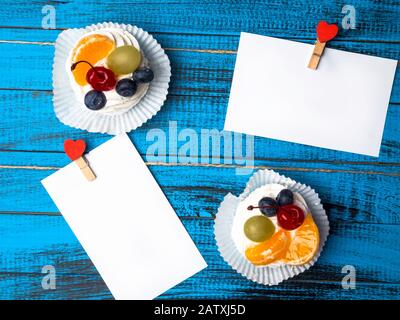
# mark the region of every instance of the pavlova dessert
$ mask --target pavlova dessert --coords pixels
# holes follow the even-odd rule
[[[71,86],[79,102],[91,110],[101,113],[111,115],[125,112],[136,105],[143,98],[147,91],[150,83],[154,77],[153,71],[149,68],[149,64],[140,47],[138,42],[130,32],[121,28],[106,27],[84,34],[78,41],[70,53],[66,63],[66,68]]]
[[[319,231],[306,202],[300,194],[291,190],[280,184],[271,183],[257,188],[241,201],[237,207],[232,226],[231,235],[238,251],[252,264],[260,267],[289,265],[296,266],[303,265],[311,261],[318,251],[320,239]]]

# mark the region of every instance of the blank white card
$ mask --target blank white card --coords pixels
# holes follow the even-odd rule
[[[42,183],[85,250],[113,295],[117,299],[152,299],[156,297],[206,267],[206,263],[160,188],[127,135],[121,135],[113,138],[90,152],[86,157],[97,177],[94,181],[88,182],[74,162],[70,164],[44,179]]]
[[[242,32],[240,40],[224,129],[254,135],[292,142],[379,157],[380,148],[388,105],[396,68],[398,61],[326,48],[317,70],[311,70],[307,66],[313,50],[312,45]]]

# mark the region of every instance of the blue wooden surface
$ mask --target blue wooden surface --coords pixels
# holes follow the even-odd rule
[[[231,269],[218,254],[213,236],[213,216],[226,192],[240,193],[250,175],[235,175],[235,169],[241,165],[181,164],[168,157],[161,163],[146,158],[146,150],[152,142],[145,139],[149,129],[159,128],[168,132],[169,121],[176,121],[178,129],[191,128],[200,134],[202,128],[222,129],[233,71],[240,30],[311,43],[315,37],[315,24],[321,19],[341,23],[343,1],[248,1],[209,0],[197,1],[72,1],[52,2],[56,9],[56,30],[41,29],[42,7],[48,2],[3,1],[0,10],[0,99],[1,106],[0,137],[0,299],[110,299],[111,295],[81,246],[40,184],[40,180],[69,162],[61,149],[65,138],[84,138],[92,148],[110,138],[105,135],[88,133],[64,126],[55,117],[52,107],[51,67],[54,51],[54,42],[60,30],[105,21],[111,21],[135,24],[152,33],[165,49],[171,61],[173,74],[168,100],[159,114],[130,136],[208,263],[208,268],[164,294],[160,298],[364,299],[400,299],[400,125],[400,77],[397,71],[389,107],[380,157],[375,158],[255,137],[255,168],[271,168],[315,188],[320,195],[327,210],[332,228],[326,247],[317,264],[308,271],[276,287],[266,287],[250,282]],[[373,1],[354,0],[351,4],[357,9],[357,29],[344,32],[329,45],[339,49],[390,58],[399,59],[400,30],[400,6],[397,0]],[[57,272],[57,289],[45,291],[41,287],[43,265],[55,265]],[[357,271],[357,286],[355,290],[344,290],[341,285],[343,265],[353,265]]]

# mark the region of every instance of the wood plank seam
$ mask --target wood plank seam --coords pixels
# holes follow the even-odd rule
[[[342,283],[342,279],[338,280],[332,279],[333,280],[328,279],[326,280],[318,279],[312,280],[314,279],[304,279],[292,278],[287,282],[296,283],[300,283],[321,284],[326,283],[339,285],[341,287]],[[20,271],[14,272],[0,271],[0,276],[3,275],[11,276],[13,275],[17,276],[22,275],[30,275],[37,276],[40,280],[43,276],[43,273],[37,272],[26,272]],[[358,279],[356,284],[367,285],[376,285],[383,284],[400,285],[400,282],[390,281],[367,281],[363,279]],[[95,273],[69,273],[57,272],[57,275],[62,276],[78,277],[87,276],[92,277],[98,275]]]
[[[226,37],[230,37],[237,38],[239,35],[239,31],[237,34],[227,33],[211,33],[203,32],[205,33],[180,31],[179,33],[175,31],[159,31],[148,29],[146,30],[153,35],[172,35],[195,36],[201,36]],[[400,43],[400,41],[396,40],[376,39],[354,39],[354,38],[350,40],[346,39],[335,39],[334,42],[346,42],[371,43],[382,43],[395,44]],[[33,26],[0,26],[0,29],[33,30],[42,31],[44,28]],[[296,36],[294,35],[289,37],[282,34],[278,37],[282,39],[293,40],[306,41],[312,43],[316,39],[312,37]],[[51,31],[58,31],[62,32],[70,28],[55,28]]]
[[[390,176],[395,177],[400,176],[400,172],[390,173],[378,171],[368,171],[346,170],[329,169],[315,168],[316,169],[293,167],[287,167],[265,166],[260,165],[256,166],[243,166],[231,164],[222,164],[182,163],[148,162],[144,162],[148,166],[165,166],[188,167],[202,167],[221,168],[244,169],[267,169],[287,171],[315,172],[334,173],[364,174],[367,175],[377,175]],[[0,169],[10,169],[33,170],[56,170],[61,169],[61,167],[51,166],[40,166],[4,165],[0,165]]]
[[[345,164],[350,165],[368,165],[386,167],[395,167],[400,166],[400,162],[374,162],[362,161],[332,160],[332,161],[320,159],[296,159],[284,158],[262,157],[255,157],[254,159],[255,161],[274,162],[287,162],[289,161],[295,163],[320,163],[332,165],[341,165]],[[64,154],[64,151],[40,150],[29,150],[7,149],[0,149],[0,153],[14,153],[12,152],[21,153],[39,153],[60,154]],[[217,156],[200,155],[195,159],[199,160],[204,159],[221,159],[222,157]],[[168,154],[164,154],[160,153],[157,157],[173,157],[175,158],[179,156],[179,154],[172,153]],[[243,161],[247,158],[240,157],[234,158],[238,161]],[[139,153],[144,158],[146,154]],[[62,168],[54,166],[52,167],[58,168]]]

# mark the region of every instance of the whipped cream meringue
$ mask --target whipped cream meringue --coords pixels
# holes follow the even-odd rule
[[[275,199],[281,190],[286,189],[285,186],[278,184],[269,184],[258,188],[248,195],[244,200],[240,202],[236,210],[236,213],[233,222],[231,233],[232,238],[238,250],[244,257],[246,260],[245,252],[247,248],[259,244],[247,238],[244,232],[244,224],[251,217],[259,215],[263,215],[260,209],[248,210],[248,206],[257,206],[260,199],[264,197],[270,197]],[[309,213],[309,209],[303,197],[298,192],[293,192],[294,200],[294,204],[301,208],[307,216]],[[280,229],[277,220],[277,216],[269,217],[275,227],[275,232]],[[283,265],[282,261],[274,263],[268,264],[269,267],[274,266]]]

